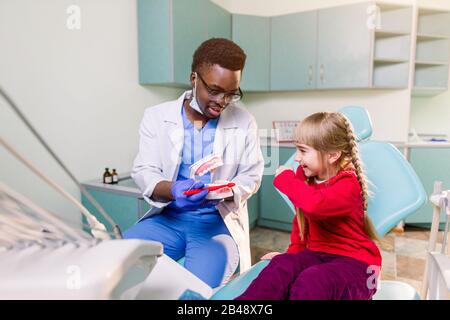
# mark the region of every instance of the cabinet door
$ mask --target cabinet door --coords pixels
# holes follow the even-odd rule
[[[174,80],[175,84],[189,85],[189,79],[191,71],[192,58],[195,51],[202,42],[208,39],[207,22],[205,18],[207,10],[207,3],[210,0],[172,0],[173,10],[173,53]]]
[[[102,191],[95,189],[87,189],[91,195],[103,208],[118,225],[122,232],[134,225],[138,219],[138,203],[136,198],[132,196],[106,191]],[[105,225],[108,230],[112,228],[108,221],[103,216],[91,203],[83,194],[82,196],[82,203],[101,223]],[[88,223],[83,215],[83,223],[87,224]]]
[[[348,88],[369,87],[371,84],[371,39],[373,39],[373,30],[369,29],[367,24],[370,18],[367,12],[368,3],[353,5],[332,8],[322,9],[318,11],[318,33],[317,88]]]
[[[249,218],[249,224],[250,228],[252,228],[256,226],[259,215],[259,195],[258,193],[253,195],[249,198],[247,202],[247,206]]]
[[[171,49],[172,28],[170,22],[170,18],[172,14],[170,4],[167,0],[138,0],[137,4],[139,57],[139,83],[143,85],[146,84],[165,84],[173,82],[173,71]]]
[[[316,51],[317,31],[317,11],[305,12],[273,17],[271,23],[271,90],[298,90],[315,88]]]
[[[274,176],[274,172],[265,172],[264,177],[263,175],[261,186],[258,192],[259,200],[259,210],[258,225],[276,229],[290,231],[294,214],[289,206],[280,195],[273,185]],[[261,147],[266,165],[272,166],[273,159],[279,159],[279,164],[284,164],[295,152],[295,148],[287,147],[282,147],[264,146]],[[273,153],[278,153],[278,156],[274,156]]]
[[[439,148],[431,149],[414,149],[410,150],[410,162],[420,179],[425,190],[428,196],[432,194],[435,181],[442,181],[444,190],[449,189],[450,183],[450,149]],[[430,224],[432,219],[432,207],[429,201],[427,201],[426,205],[420,208],[413,214],[406,219],[406,223],[419,223],[417,224],[425,223]],[[445,221],[445,214],[441,214],[440,219],[441,223]]]
[[[207,20],[208,38],[220,38],[231,39],[231,13],[214,3],[208,0],[207,5]]]
[[[232,14],[232,37],[234,42],[241,46],[247,55],[246,64],[242,75],[241,88],[247,91],[268,91],[270,86],[270,18],[244,15],[238,15]]]

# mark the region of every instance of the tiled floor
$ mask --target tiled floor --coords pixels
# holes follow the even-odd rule
[[[420,291],[425,265],[426,251],[428,244],[429,230],[406,226],[403,233],[391,232],[384,237],[380,247],[383,259],[382,272],[382,280],[396,280],[403,281],[410,284],[415,287],[418,292]],[[258,262],[261,256],[268,252],[275,251],[284,252],[289,243],[290,233],[261,227],[256,227],[250,231],[252,256],[252,264]],[[442,244],[443,232],[439,232],[438,242]],[[437,249],[440,250],[439,243]]]

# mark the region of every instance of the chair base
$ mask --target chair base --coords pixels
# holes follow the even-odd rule
[[[381,281],[380,287],[375,294],[372,299],[375,300],[420,300],[420,296],[414,287],[406,283],[398,281],[389,280]]]

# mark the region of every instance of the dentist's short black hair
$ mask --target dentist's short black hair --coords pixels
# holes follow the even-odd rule
[[[226,69],[234,71],[243,70],[246,59],[246,55],[242,49],[237,44],[230,40],[222,38],[212,38],[202,43],[196,50],[193,56],[193,60],[191,70],[193,72],[197,72],[202,66],[211,66],[216,64]]]

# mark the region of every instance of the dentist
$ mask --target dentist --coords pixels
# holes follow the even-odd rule
[[[251,267],[249,232],[249,222],[246,201],[259,189],[264,167],[255,120],[250,113],[238,105],[243,95],[240,89],[240,81],[246,58],[242,49],[230,40],[214,38],[203,42],[194,53],[190,78],[192,90],[184,92],[177,100],[164,103],[148,108],[141,123],[139,151],[133,166],[132,177],[143,193],[144,198],[152,207],[140,221],[124,233],[124,238],[135,238],[159,241],[163,244],[165,254],[175,260],[185,257],[184,267],[190,271],[213,288],[225,283],[239,267],[241,273]],[[188,197],[182,193],[188,189],[197,188],[218,180],[226,180],[236,183],[232,189],[233,195],[221,201],[205,199],[208,190]],[[189,167],[199,160],[212,154],[222,157],[224,165],[202,176],[197,180],[190,179]]]

